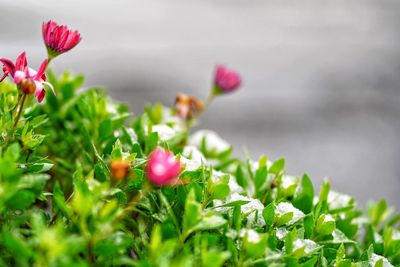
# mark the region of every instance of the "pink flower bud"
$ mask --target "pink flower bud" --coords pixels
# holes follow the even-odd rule
[[[222,65],[218,65],[216,68],[215,74],[214,87],[214,94],[227,93],[229,93],[235,91],[239,87],[241,83],[241,79],[239,74],[233,70],[229,70],[229,69]]]
[[[81,39],[80,35],[78,31],[70,30],[67,26],[59,25],[55,22],[50,20],[47,23],[43,23],[42,28],[43,39],[48,51],[49,58],[50,60],[55,57],[70,50],[74,47],[79,43]]]
[[[149,160],[146,167],[147,176],[150,182],[155,185],[158,186],[168,185],[172,184],[177,181],[177,177],[179,174],[181,169],[180,162],[176,161],[173,152],[167,151],[162,148],[158,148],[151,153]]]

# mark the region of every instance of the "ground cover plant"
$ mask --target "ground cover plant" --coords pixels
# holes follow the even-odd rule
[[[318,190],[307,175],[291,176],[285,172],[285,159],[273,160],[263,156],[255,160],[245,157],[241,159],[232,156],[233,147],[212,130],[191,130],[205,108],[218,98],[239,88],[241,80],[239,74],[223,66],[217,66],[209,99],[205,101],[180,93],[173,108],[157,104],[147,106],[143,114],[135,117],[130,114],[126,105],[109,98],[105,90],[100,88],[81,89],[83,76],[66,73],[57,76],[47,67],[52,60],[76,46],[81,40],[79,33],[51,21],[43,24],[43,38],[49,55],[36,72],[28,66],[25,52],[15,62],[1,57],[3,72],[0,88],[0,266],[292,266],[400,266],[400,233],[398,229],[399,216],[383,201],[369,204],[365,212],[358,209],[353,197],[332,190],[327,179]]]

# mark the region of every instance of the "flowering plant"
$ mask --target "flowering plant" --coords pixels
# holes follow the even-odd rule
[[[43,25],[43,35],[49,55],[37,72],[29,69],[24,52],[15,63],[2,57],[4,75],[0,88],[0,266],[294,266],[391,266],[400,264],[400,233],[398,229],[399,215],[394,215],[384,200],[369,205],[366,213],[360,211],[352,197],[332,190],[327,179],[317,192],[308,175],[292,176],[285,173],[285,159],[272,160],[263,155],[257,160],[235,158],[231,153],[233,148],[216,133],[207,129],[191,133],[192,121],[197,119],[215,96],[237,90],[241,80],[238,73],[218,66],[209,100],[205,102],[191,96],[178,94],[175,107],[166,107],[159,104],[148,106],[141,116],[133,118],[125,105],[110,99],[103,89],[92,88],[82,91],[83,77],[65,73],[58,77],[46,66],[54,57],[71,49],[80,42],[80,34],[50,21]],[[55,94],[45,94],[44,86],[53,86]],[[43,104],[38,104],[31,98],[33,94]]]

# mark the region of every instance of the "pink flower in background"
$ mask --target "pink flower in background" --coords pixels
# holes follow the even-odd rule
[[[172,184],[177,181],[177,177],[179,174],[181,169],[180,162],[176,161],[173,152],[167,151],[162,148],[158,148],[151,153],[149,160],[146,167],[147,177],[151,183],[157,186],[167,185]]]
[[[42,102],[46,93],[44,88],[44,84],[48,85],[52,89],[54,96],[55,94],[54,89],[52,85],[46,81],[46,77],[45,72],[47,65],[47,60],[43,61],[38,71],[28,67],[25,51],[17,58],[15,65],[10,59],[0,58],[0,61],[3,65],[3,70],[4,74],[0,80],[1,83],[9,74],[13,79],[15,84],[19,85],[23,91],[27,94],[32,94],[34,93],[38,100],[38,102]]]
[[[47,23],[43,23],[42,28],[43,39],[48,51],[49,60],[57,56],[70,50],[76,46],[80,42],[81,38],[79,33],[80,32],[68,29],[68,27],[63,25],[59,25],[55,22],[50,20]]]
[[[222,65],[219,65],[216,67],[214,84],[216,93],[228,93],[234,91],[239,87],[241,83],[241,79],[239,74],[235,71],[229,69]]]

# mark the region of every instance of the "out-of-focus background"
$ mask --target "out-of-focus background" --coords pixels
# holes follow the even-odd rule
[[[14,58],[25,49],[33,66],[37,67],[46,54],[41,37],[41,21],[52,19],[80,30],[83,37],[81,44],[66,55],[60,56],[51,65],[58,73],[67,68],[86,75],[86,85],[102,85],[107,87],[111,96],[128,103],[132,112],[141,113],[146,102],[160,101],[172,105],[177,90],[205,98],[209,89],[215,63],[225,63],[241,72],[245,84],[239,92],[219,99],[207,110],[202,119],[202,127],[214,129],[235,146],[237,155],[242,155],[245,146],[255,160],[263,152],[272,160],[285,155],[289,173],[296,174],[307,172],[318,186],[325,176],[331,178],[335,190],[355,195],[360,205],[370,199],[387,198],[391,204],[400,207],[400,0],[337,0],[331,1],[309,0],[119,0],[112,1],[89,0],[0,0],[0,57]]]

